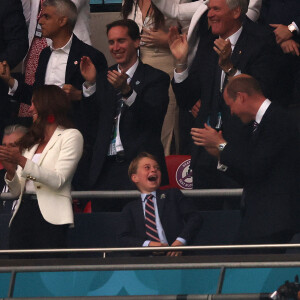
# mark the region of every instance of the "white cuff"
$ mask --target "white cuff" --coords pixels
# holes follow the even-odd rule
[[[295,22],[293,21],[292,23],[295,27],[297,31],[298,34],[300,34],[300,32],[299,28]]]
[[[16,91],[18,87],[18,82],[15,78],[14,80],[14,84],[12,88],[9,87],[8,95],[13,96]]]
[[[123,98],[125,104],[130,107],[134,102],[136,98],[137,94],[134,90],[133,90],[132,94],[126,99]]]
[[[143,244],[143,247],[148,247],[150,243],[150,240],[146,240]]]
[[[189,75],[188,70],[189,69],[187,69],[180,73],[177,73],[175,69],[174,70],[174,79],[175,83],[180,83],[184,81],[188,76]]]
[[[177,240],[183,244],[184,245],[188,244],[187,243],[186,240],[180,237],[177,237],[176,240]]]
[[[93,95],[96,91],[96,83],[88,87],[86,87],[86,82],[84,82],[82,86],[83,96],[85,97],[89,97]]]

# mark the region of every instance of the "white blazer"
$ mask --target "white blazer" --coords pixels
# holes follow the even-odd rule
[[[198,22],[203,14],[208,8],[207,7],[208,0],[201,0],[193,2],[187,3],[178,3],[178,1],[162,0],[152,0],[157,7],[164,15],[168,17],[177,19],[181,22],[185,22],[190,21],[187,37],[189,45],[189,49],[188,64],[190,66],[195,56],[200,38],[197,31],[197,26]],[[250,0],[247,15],[252,21],[256,21],[259,16],[262,3],[262,0]]]
[[[6,179],[10,192],[15,196],[19,197],[19,199],[10,222],[11,223],[19,208],[24,190],[26,180],[32,180],[36,191],[38,204],[43,218],[48,222],[55,225],[68,224],[73,225],[74,221],[72,206],[71,189],[71,182],[77,166],[82,154],[83,148],[83,138],[80,132],[75,129],[65,129],[58,127],[54,133],[41,154],[39,162],[36,164],[31,160],[38,146],[37,144],[29,149],[24,151],[23,155],[28,159],[23,170],[19,165],[12,181]]]
[[[90,32],[90,9],[89,0],[72,0],[77,7],[78,15],[76,24],[73,32],[79,39],[88,44],[91,45]],[[39,11],[40,0],[22,0],[23,11],[26,21],[28,28],[28,35],[29,45],[31,45],[35,32],[37,24],[37,18]],[[52,41],[48,38],[47,41],[48,45],[51,45]]]

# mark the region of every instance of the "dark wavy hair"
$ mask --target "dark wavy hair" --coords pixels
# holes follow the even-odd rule
[[[73,125],[68,116],[70,113],[71,103],[65,92],[57,86],[53,85],[45,85],[36,88],[33,92],[32,101],[38,114],[36,121],[32,125],[28,132],[19,140],[18,145],[21,150],[29,148],[36,144],[43,142],[45,138],[45,133],[46,127],[48,123],[48,116],[52,114],[57,125],[66,128],[72,128]]]
[[[158,29],[164,26],[165,21],[164,16],[156,6],[151,1],[151,5],[153,10],[153,16],[152,14],[154,21],[154,29]],[[123,5],[122,7],[121,14],[125,20],[126,19],[127,19],[130,13],[134,8],[134,0],[125,0]],[[138,4],[140,0],[136,0],[138,6]],[[170,1],[172,0],[167,0]]]

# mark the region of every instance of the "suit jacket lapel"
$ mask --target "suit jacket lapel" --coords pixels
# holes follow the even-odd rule
[[[159,217],[162,223],[162,217],[164,210],[166,198],[166,193],[162,192],[164,191],[157,190],[156,195],[156,200],[158,209]]]
[[[241,59],[245,53],[247,48],[247,37],[248,35],[247,28],[249,25],[250,24],[247,25],[248,22],[250,22],[247,18],[243,24],[243,28],[239,38],[238,39],[233,51],[231,58],[233,65],[237,68],[241,69],[244,67],[240,65],[242,61],[242,59]]]
[[[47,153],[53,146],[56,142],[57,140],[64,130],[64,129],[57,127],[55,131],[47,144],[42,153],[40,159],[38,163],[38,165],[42,165],[41,164],[44,158]]]
[[[37,69],[35,77],[36,79],[35,85],[44,85],[45,83],[45,79],[47,67],[51,54],[51,52],[50,47],[46,47],[43,51],[42,55],[41,56],[40,55],[41,59],[39,59],[39,63]]]
[[[130,82],[130,85],[138,94],[144,83],[144,65],[140,60],[137,68]]]
[[[80,51],[81,47],[80,47],[78,38],[73,34],[72,43],[69,54],[66,68],[65,79],[65,83],[67,84],[71,84],[73,75],[75,74],[79,74],[81,73],[77,70],[80,68],[80,63],[81,55]]]

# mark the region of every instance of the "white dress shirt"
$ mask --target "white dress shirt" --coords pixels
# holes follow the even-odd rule
[[[69,40],[63,47],[55,49],[50,45],[51,53],[47,66],[45,77],[45,85],[56,85],[62,88],[65,83],[65,78],[67,63],[72,43],[73,33]],[[16,91],[18,87],[18,81],[15,79],[13,88],[9,88],[9,95],[13,96]]]

